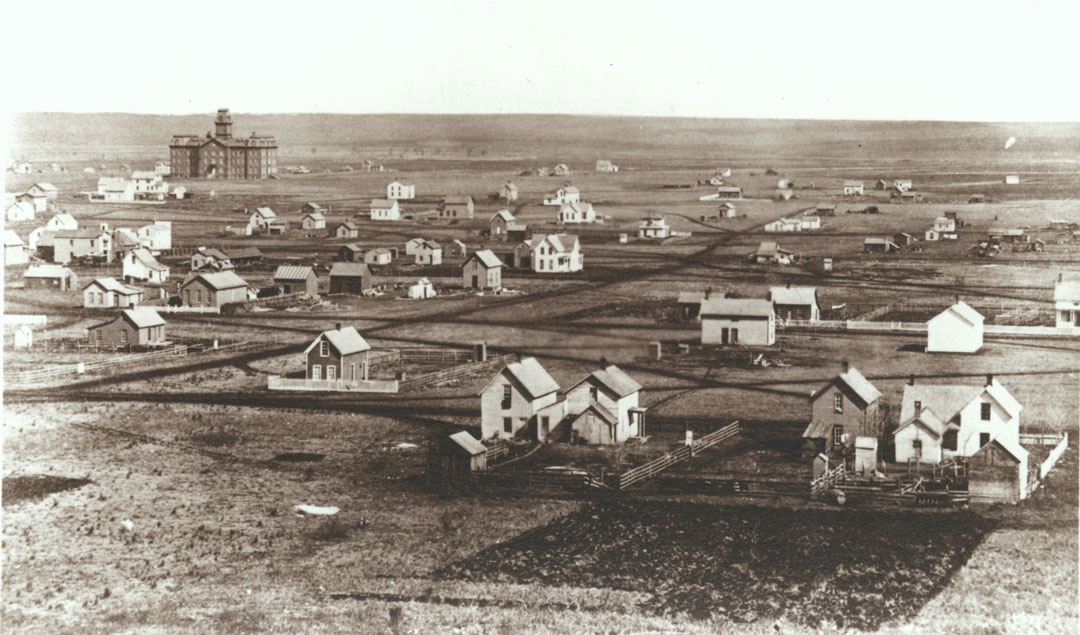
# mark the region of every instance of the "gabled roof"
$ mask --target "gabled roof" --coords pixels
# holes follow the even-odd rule
[[[863,186],[863,181],[857,180],[845,180],[843,184],[845,188],[846,187],[856,187]]]
[[[316,211],[314,212],[310,212],[305,214],[302,218],[311,218],[316,221],[321,220],[325,221],[326,217],[320,212]]]
[[[905,385],[901,407],[900,420],[905,421],[913,417],[915,411],[914,402],[919,401],[924,409],[929,407],[941,420],[948,421],[962,409],[985,392],[1011,417],[1015,417],[1021,412],[1022,407],[995,378],[989,385]]]
[[[985,318],[969,305],[962,301],[959,301],[927,322],[932,322],[949,313],[953,313],[973,326],[977,326],[982,325]]]
[[[370,346],[358,332],[354,327],[349,326],[336,330],[328,330],[321,333],[304,351],[305,355],[311,351],[318,343],[324,339],[330,343],[341,355],[349,355],[360,352],[371,350]]]
[[[466,261],[466,263],[473,260],[478,260],[483,267],[488,268],[498,268],[503,266],[501,260],[491,251],[486,249],[484,250],[475,251]]]
[[[67,227],[69,226],[77,228],[78,224],[77,220],[70,214],[66,212],[61,212],[54,215],[49,221],[59,225],[62,227]]]
[[[580,193],[580,190],[575,186],[569,185],[562,188],[563,192],[567,194],[576,193]]]
[[[467,195],[455,195],[453,196],[448,196],[444,197],[443,201],[444,205],[466,205],[472,201],[472,197]]]
[[[322,212],[325,208],[319,204],[315,202],[309,202],[311,201],[305,203],[303,207],[312,209],[315,212]]]
[[[594,207],[592,204],[585,201],[571,201],[573,202],[564,203],[560,209],[561,212],[568,208],[577,213],[585,214]]]
[[[491,221],[494,221],[496,219],[501,219],[508,223],[514,222],[515,218],[510,211],[505,209],[497,212],[491,217]]]
[[[893,433],[894,435],[910,425],[918,425],[933,435],[935,439],[942,437],[949,426],[929,408],[924,408],[918,415],[902,422]]]
[[[373,209],[391,209],[397,205],[396,199],[373,199],[370,206]]]
[[[225,260],[229,258],[226,254],[215,248],[211,247],[209,248],[205,248],[198,251],[194,255],[200,254],[214,258],[220,260]]]
[[[772,302],[762,299],[711,298],[702,301],[700,315],[704,318],[714,316],[744,316],[763,317],[772,316],[774,312]]]
[[[112,277],[96,278],[82,288],[84,290],[96,284],[104,290],[118,293],[124,295],[133,295],[142,293],[142,290],[137,288],[128,286],[121,283]]]
[[[258,207],[255,212],[264,218],[268,219],[277,217],[276,213],[272,209],[268,207]]]
[[[210,273],[201,273],[191,277],[183,283],[182,287],[186,286],[195,280],[200,279],[209,287],[215,290],[222,290],[240,287],[246,287],[247,283],[234,272],[232,270]]]
[[[608,409],[599,403],[593,402],[579,414],[573,417],[575,420],[579,418],[587,412],[593,412],[610,427],[618,424],[618,417]]]
[[[363,249],[357,244],[353,243],[349,243],[342,246],[344,248],[354,252],[359,252]]]
[[[4,247],[15,246],[23,246],[23,242],[19,236],[12,230],[4,230]]]
[[[450,439],[471,455],[475,456],[486,452],[487,448],[482,443],[471,436],[468,432],[464,430],[448,436]]]
[[[706,291],[681,291],[678,296],[677,303],[682,304],[700,304],[705,299]]]
[[[244,248],[230,248],[228,252],[228,256],[231,260],[235,260],[251,258],[260,258],[264,255],[257,247],[246,247]]]
[[[1026,461],[1029,455],[1028,451],[1010,438],[1004,436],[1000,436],[995,438],[990,442],[975,452],[976,455],[983,451],[991,445],[996,443],[998,445],[1013,457],[1018,462],[1022,463]]]
[[[138,248],[131,252],[132,255],[137,261],[148,269],[158,271],[167,271],[168,267],[161,264],[154,258],[150,251],[144,248]]]
[[[576,235],[564,234],[551,234],[547,235],[541,234],[537,234],[532,237],[528,243],[534,249],[538,247],[545,239],[558,252],[571,252],[578,244],[578,238]]]
[[[579,385],[592,379],[605,387],[619,398],[629,395],[642,389],[642,386],[635,380],[615,365],[610,365],[604,369],[595,371],[572,386],[569,390],[571,390]]]
[[[286,281],[306,281],[309,276],[315,272],[311,266],[293,266],[281,265],[276,270],[273,277],[275,281],[283,280]]]
[[[775,286],[770,288],[770,297],[774,304],[791,305],[817,305],[816,291],[816,287],[787,287]]]
[[[821,395],[825,389],[834,384],[840,382],[844,384],[867,405],[871,404],[882,396],[879,390],[854,367],[849,367],[848,370],[838,375],[815,394],[814,400]]]
[[[335,226],[335,229],[343,226],[351,230],[356,230],[359,228],[351,219],[342,222]]]
[[[46,182],[40,182],[42,183],[37,183],[32,187],[36,187],[44,191],[49,192],[54,192],[58,190],[53,184]]]
[[[559,390],[559,385],[540,364],[534,357],[527,357],[518,362],[513,362],[505,367],[500,374],[509,376],[520,385],[530,399],[535,399]]]
[[[157,312],[151,307],[140,306],[123,310],[122,315],[129,321],[138,328],[148,328],[163,325],[166,323]]]
[[[73,230],[63,230],[55,232],[55,238],[66,239],[96,239],[104,235],[108,233],[100,228],[84,228]]]
[[[366,264],[360,263],[334,262],[329,273],[330,277],[370,277],[371,273]]]

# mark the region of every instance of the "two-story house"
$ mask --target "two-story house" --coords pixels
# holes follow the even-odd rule
[[[397,180],[387,185],[386,196],[387,199],[414,199],[416,194],[415,184],[409,182]]]
[[[539,234],[533,236],[529,242],[529,247],[532,269],[537,272],[544,273],[569,273],[583,270],[583,258],[578,237],[570,234]]]
[[[480,392],[481,410],[482,439],[509,439],[530,434],[530,426],[536,426],[539,430],[550,429],[565,417],[565,402],[558,399],[559,385],[535,358],[529,357],[505,366]]]
[[[501,272],[504,264],[491,250],[477,250],[466,259],[462,266],[463,287],[477,289],[501,289]]]
[[[634,436],[639,436],[643,433],[645,408],[639,407],[640,384],[616,366],[611,365],[601,370],[595,371],[567,390],[566,397],[568,416],[566,428],[571,442],[583,442],[591,444],[619,444]]]
[[[811,422],[802,434],[808,453],[829,453],[842,446],[854,446],[857,437],[880,437],[883,425],[881,403],[882,393],[856,369],[844,361],[842,365],[842,372],[811,396]]]

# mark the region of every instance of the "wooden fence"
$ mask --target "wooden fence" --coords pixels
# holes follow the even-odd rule
[[[486,454],[486,461],[490,462],[495,459],[508,454],[510,445],[506,440],[500,440],[502,439],[496,441],[491,445],[487,447]]]
[[[155,311],[162,313],[187,313],[210,314],[220,314],[222,308],[214,306],[197,307],[187,306],[154,306]]]
[[[1021,445],[1056,445],[1062,441],[1062,434],[1019,433],[1019,441]],[[1065,437],[1067,440],[1067,433]]]
[[[258,306],[276,306],[280,304],[287,304],[306,296],[302,291],[297,293],[283,294],[250,300],[240,303],[246,310]]]
[[[514,354],[491,357],[486,361],[466,364],[440,371],[425,374],[399,381],[399,387],[402,392],[445,382],[475,374],[488,371],[501,366],[517,358]]]
[[[620,474],[618,480],[618,489],[624,490],[636,483],[653,477],[673,465],[692,457],[697,453],[715,445],[733,436],[739,432],[739,422],[736,421],[720,429],[672,452],[634,468]]]
[[[1040,466],[1039,471],[1039,480],[1044,479],[1046,475],[1055,465],[1067,448],[1068,444],[1068,436],[1066,432],[1060,439],[1059,443],[1056,445],[1047,458]]]
[[[169,357],[186,356],[188,352],[188,347],[184,345],[179,345],[172,348],[152,352],[123,355],[111,359],[92,362],[82,362],[55,367],[28,371],[16,372],[6,376],[11,383],[34,383],[111,368],[119,365],[130,366]]]
[[[474,351],[470,350],[463,350],[440,348],[402,348],[398,350],[401,361],[452,363],[456,364],[461,363],[468,363],[476,361]]]
[[[273,390],[340,392],[387,393],[398,393],[399,384],[397,380],[358,380],[354,381],[334,380],[315,380],[286,378],[270,374],[268,378],[268,389]]]
[[[833,486],[836,482],[844,480],[846,473],[846,466],[842,463],[828,470],[811,482],[811,494],[815,495]]]
[[[778,328],[796,328],[804,330],[855,330],[878,331],[896,331],[922,333],[927,332],[927,324],[923,322],[881,322],[854,320],[821,320],[817,321],[793,319],[777,320]],[[984,328],[984,335],[999,335],[1047,337],[1080,337],[1080,329],[1037,326],[1000,325],[986,324]]]

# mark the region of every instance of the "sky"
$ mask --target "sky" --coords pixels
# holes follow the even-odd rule
[[[225,106],[237,113],[547,113],[654,116],[987,121],[1080,121],[1080,85],[1074,72],[1080,49],[1074,30],[1080,21],[1080,2],[907,1],[902,3],[830,2],[696,2],[625,0],[617,2],[368,1],[350,2],[158,2],[110,0],[88,3],[44,2],[3,2],[0,21],[36,27],[4,29],[4,112],[208,113]]]

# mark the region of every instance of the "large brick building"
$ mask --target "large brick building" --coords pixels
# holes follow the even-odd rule
[[[247,138],[233,138],[232,133],[232,119],[228,109],[219,109],[215,121],[215,131],[203,137],[195,135],[175,135],[170,142],[171,175],[175,178],[260,179],[268,178],[277,173],[277,143],[274,137],[252,135]]]

